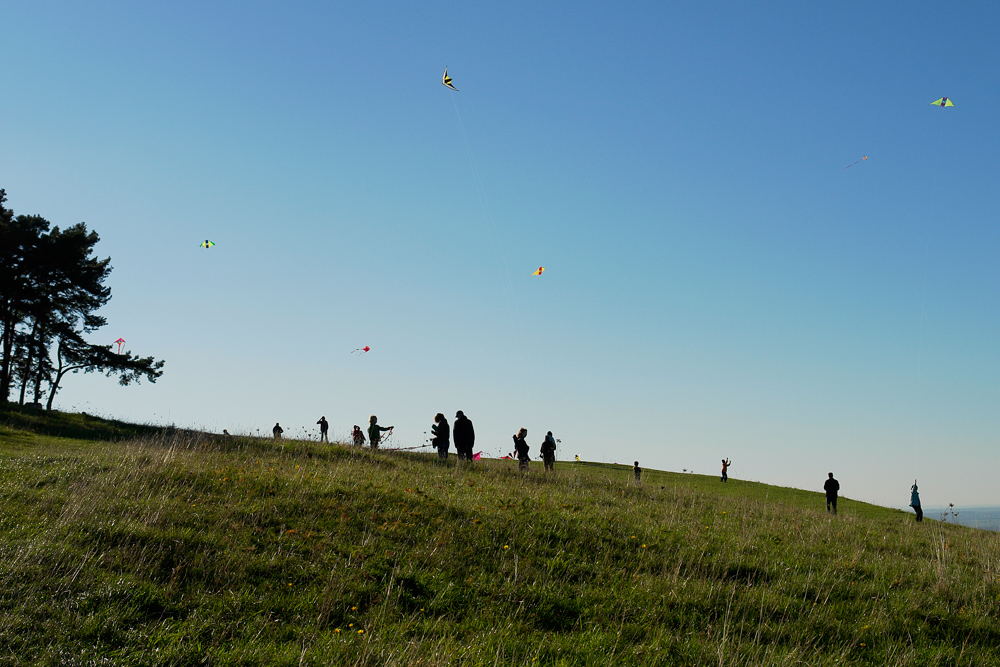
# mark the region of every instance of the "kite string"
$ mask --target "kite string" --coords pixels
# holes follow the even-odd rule
[[[931,189],[927,209],[929,214],[926,226],[923,265],[923,273],[920,286],[920,324],[918,337],[917,358],[917,369],[915,407],[914,438],[915,444],[919,441],[921,426],[921,410],[924,340],[925,329],[929,323],[929,318],[926,307],[927,289],[930,258],[930,247],[933,220],[939,219],[935,212],[937,182],[942,168],[942,161],[938,161],[933,173]],[[940,148],[944,125],[940,122],[936,143],[936,148]]]
[[[531,366],[518,305],[501,241],[492,213],[474,154],[465,129],[463,120],[453,94],[451,96],[456,115],[472,170],[474,180],[492,248],[509,316],[515,335],[515,345],[523,367],[528,371]]]

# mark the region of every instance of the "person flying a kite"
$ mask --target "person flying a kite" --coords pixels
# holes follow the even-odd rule
[[[936,105],[940,107],[954,107],[954,105],[950,99],[946,97],[943,97],[930,103],[932,105]]]
[[[206,239],[206,240],[202,242],[199,246],[199,247],[208,249],[208,248],[214,247],[215,243],[211,241]]]
[[[452,78],[448,76],[448,69],[446,66],[442,79],[442,84],[450,89],[456,91],[454,92],[459,92],[457,88],[452,85]]]
[[[540,267],[530,275],[534,276],[539,276],[546,270],[545,267]]]

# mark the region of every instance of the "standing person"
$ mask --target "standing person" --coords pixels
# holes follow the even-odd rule
[[[838,494],[840,487],[839,483],[834,477],[832,472],[828,472],[828,478],[824,484],[824,489],[826,496],[827,512],[836,515],[837,513],[837,506]]]
[[[277,440],[281,439],[283,430],[280,426],[280,424],[276,422],[276,423],[272,430],[274,439]]]
[[[326,420],[325,416],[321,416],[321,419],[316,423],[320,425],[321,437],[320,442],[329,442],[328,437],[328,429],[329,425],[327,420]]]
[[[465,416],[463,411],[459,410],[456,414],[455,420],[453,426],[453,437],[459,459],[473,460],[473,451],[475,439],[475,434],[472,422]]]
[[[377,424],[377,416],[373,414],[370,418],[370,425],[368,429],[368,436],[371,449],[378,449],[381,441],[381,433],[387,431],[391,431],[394,427],[382,427]]]
[[[728,467],[731,465],[731,461],[725,458],[722,459],[722,463],[721,482],[727,482],[728,478],[727,471]]]
[[[912,487],[911,488],[911,495],[910,506],[916,511],[916,521],[921,523],[923,515],[918,492],[917,480],[915,479]]]
[[[554,467],[556,446],[556,441],[551,431],[548,431],[542,444],[540,449],[543,459],[545,471],[554,471]]]
[[[513,436],[515,453],[519,462],[519,470],[524,471],[528,470],[530,460],[529,453],[529,447],[526,442],[527,429],[521,428],[515,436]]]
[[[635,482],[637,485],[641,483],[641,474],[642,470],[639,465],[639,461],[634,461],[633,469]]]
[[[439,459],[446,461],[448,457],[448,453],[450,445],[450,428],[445,416],[441,413],[437,413],[434,419],[435,423],[431,427],[431,431],[433,436],[432,441],[433,446],[437,449]]]
[[[354,425],[352,435],[353,444],[360,447],[365,445],[366,440],[363,432],[358,425]]]

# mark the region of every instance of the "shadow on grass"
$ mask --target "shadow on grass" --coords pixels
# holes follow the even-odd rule
[[[140,425],[105,419],[82,413],[71,413],[30,408],[12,404],[0,404],[0,424],[15,430],[28,431],[36,434],[84,440],[113,440],[163,434],[174,429],[144,425]]]

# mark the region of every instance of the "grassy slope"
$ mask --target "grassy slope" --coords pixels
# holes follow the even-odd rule
[[[559,463],[555,476],[545,476],[537,463],[523,476],[506,461],[443,467],[427,456],[361,451],[341,446],[200,437],[143,430],[139,439],[110,443],[28,433],[23,420],[0,431],[0,664],[411,665],[415,664],[942,665],[1000,665],[1000,535],[929,521],[917,526],[906,513],[843,500],[839,518],[825,515],[821,494],[730,480],[648,470],[637,489],[626,466]],[[123,426],[59,414],[33,426],[53,434],[63,419],[102,439]]]

